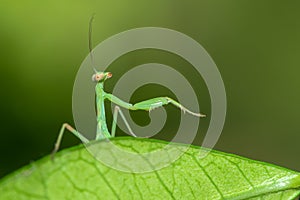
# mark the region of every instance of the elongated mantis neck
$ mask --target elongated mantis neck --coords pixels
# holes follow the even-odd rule
[[[98,82],[96,85],[96,95],[97,93],[97,89],[102,89],[103,91],[104,87],[104,82]]]
[[[97,118],[97,127],[96,140],[107,138],[111,137],[107,127],[105,114],[104,99],[105,99],[104,94],[105,96],[104,87],[104,83],[102,82],[98,82],[95,88],[96,96],[96,100]]]

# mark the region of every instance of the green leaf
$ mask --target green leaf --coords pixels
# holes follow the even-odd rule
[[[256,200],[293,199],[300,193],[300,173],[276,166],[213,150],[204,158],[200,158],[199,154],[207,150],[193,145],[177,160],[164,168],[156,171],[144,173],[132,173],[124,172],[110,168],[95,158],[81,145],[57,153],[53,163],[48,156],[6,177],[0,181],[0,199],[53,199],[57,200],[64,199],[134,199],[246,199]],[[119,147],[129,151],[142,152],[162,149],[167,143],[157,140],[126,137],[120,137],[109,140]],[[91,142],[92,147],[102,152],[107,141]],[[181,149],[187,145],[173,144],[172,148]],[[106,152],[105,156],[109,156],[124,160],[116,155],[110,155]]]

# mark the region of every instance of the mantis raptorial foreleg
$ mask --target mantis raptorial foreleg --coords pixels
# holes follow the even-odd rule
[[[73,128],[73,127],[66,123],[64,123],[61,128],[57,139],[55,145],[55,146],[51,154],[51,159],[53,160],[55,154],[58,150],[61,143],[62,138],[65,131],[65,129],[66,129],[72,133],[82,141],[82,142],[87,143],[89,140],[86,138],[79,132]]]
[[[118,115],[119,113],[124,122],[127,128],[132,136],[137,137],[133,132],[128,123],[124,115],[119,106],[115,106],[113,117],[112,127],[111,132],[111,136],[114,137],[115,135],[116,126],[117,122]]]
[[[135,104],[132,104],[125,102],[117,97],[111,94],[105,94],[105,98],[118,105],[125,108],[132,110],[143,110],[150,111],[156,108],[169,104],[171,104],[179,108],[184,112],[186,112],[192,115],[199,117],[205,117],[206,115],[200,113],[196,113],[189,110],[182,105],[176,101],[168,97],[158,97],[151,99],[146,100]]]
[[[196,113],[189,110],[182,105],[176,101],[168,97],[158,97],[156,98],[155,98],[147,100],[137,103],[133,105],[134,108],[140,110],[145,110],[150,111],[156,108],[169,104],[171,104],[181,109],[184,113],[186,112],[192,115],[199,117],[204,117],[206,116],[200,113]]]

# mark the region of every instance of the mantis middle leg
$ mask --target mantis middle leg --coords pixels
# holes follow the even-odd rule
[[[111,136],[114,137],[115,135],[116,126],[117,122],[118,115],[119,113],[124,122],[127,128],[132,136],[137,137],[133,132],[128,123],[124,115],[119,106],[115,106],[114,110],[113,119],[111,132]]]
[[[89,141],[88,139],[84,137],[81,133],[74,129],[73,127],[66,123],[64,123],[61,128],[57,139],[53,150],[51,154],[51,158],[53,161],[55,153],[57,152],[61,143],[62,138],[65,130],[66,129],[70,131],[72,133],[83,142],[86,143]]]

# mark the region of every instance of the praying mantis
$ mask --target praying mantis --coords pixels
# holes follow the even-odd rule
[[[178,102],[174,100],[169,97],[158,97],[142,101],[134,104],[128,103],[120,99],[112,94],[108,93],[104,90],[104,83],[113,76],[111,72],[107,72],[97,71],[94,67],[94,72],[96,72],[92,75],[92,79],[96,84],[95,88],[96,98],[96,109],[97,123],[96,136],[95,140],[109,139],[115,136],[116,127],[118,115],[120,115],[126,126],[129,131],[130,135],[137,137],[131,129],[125,117],[120,108],[121,107],[131,110],[142,110],[150,112],[152,110],[166,105],[171,104],[180,109],[185,113],[187,113],[197,117],[205,117],[206,115],[199,113],[193,112],[186,108]],[[64,133],[66,129],[72,133],[77,137],[84,143],[86,143],[90,141],[79,132],[67,123],[64,123],[61,128],[52,153],[52,158],[58,150]],[[116,105],[114,109],[112,127],[110,133],[106,122],[105,107],[104,103],[107,99]],[[92,47],[91,42],[92,22],[94,17],[90,18],[89,31],[89,47],[91,59],[93,64]]]

